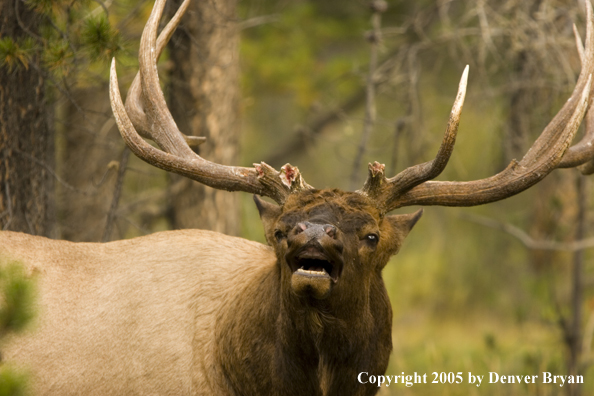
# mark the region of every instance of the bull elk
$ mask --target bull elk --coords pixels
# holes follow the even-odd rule
[[[521,161],[513,161],[505,170],[489,178],[464,182],[432,181],[445,167],[453,149],[466,90],[468,67],[464,70],[444,138],[435,159],[411,167],[388,179],[381,163],[370,164],[367,180],[359,191],[349,192],[333,189],[318,190],[307,184],[297,168],[287,164],[278,171],[262,162],[251,168],[218,165],[202,158],[189,148],[189,139],[178,130],[167,107],[159,84],[156,62],[188,4],[187,0],[157,38],[157,29],[166,0],[157,0],[143,33],[139,53],[139,72],[122,104],[114,63],[111,67],[110,96],[115,119],[127,146],[140,158],[157,167],[174,172],[214,188],[253,193],[269,246],[203,230],[179,230],[102,244],[64,242],[12,232],[0,232],[0,254],[21,260],[39,285],[38,321],[28,333],[12,337],[3,349],[3,359],[21,364],[31,370],[35,395],[374,395],[378,387],[357,382],[358,373],[384,374],[392,347],[391,334],[392,311],[380,272],[395,253],[422,213],[388,215],[394,209],[415,205],[472,206],[504,199],[531,187],[556,168],[580,166],[585,173],[594,156],[592,129],[576,145],[569,147],[589,105],[594,53],[592,6],[587,2],[587,35],[584,49],[578,44],[583,66],[573,93]],[[141,136],[152,139],[161,149],[148,144]],[[262,200],[257,196],[270,197],[276,204]]]

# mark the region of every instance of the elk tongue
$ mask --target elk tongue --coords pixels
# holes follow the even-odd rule
[[[292,274],[291,281],[291,288],[297,295],[304,296],[311,296],[319,300],[327,298],[330,294],[332,287],[332,278],[321,268],[317,271],[311,271],[315,268],[311,268],[310,270],[306,271],[299,269]]]

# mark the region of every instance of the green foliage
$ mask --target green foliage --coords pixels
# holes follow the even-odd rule
[[[11,70],[19,66],[28,68],[33,59],[40,63],[39,66],[49,70],[55,78],[51,81],[55,83],[59,81],[69,86],[75,85],[77,80],[84,80],[88,75],[96,76],[96,70],[104,71],[106,62],[121,52],[124,40],[120,31],[113,26],[107,14],[108,9],[96,2],[85,0],[78,1],[48,0],[26,0],[26,5],[40,16],[39,22],[28,31],[33,36],[18,40],[8,37],[0,37],[0,64]]]
[[[27,380],[27,376],[9,367],[2,367],[0,370],[0,396],[23,396],[27,394],[27,388],[26,384]]]
[[[10,72],[13,68],[21,66],[28,69],[31,58],[35,50],[35,41],[31,38],[27,38],[15,42],[11,37],[0,38],[0,65],[7,67]]]
[[[29,8],[39,13],[49,15],[58,11],[64,6],[68,6],[71,2],[56,0],[26,0],[25,2]]]
[[[21,265],[14,263],[9,263],[0,270],[0,290],[2,303],[0,305],[0,334],[4,333],[21,331],[30,321],[34,315],[33,308],[33,283],[27,278]]]
[[[22,331],[31,321],[34,316],[34,309],[33,305],[34,295],[34,285],[32,280],[27,277],[21,264],[14,262],[0,262],[0,339],[10,333],[14,333]],[[0,396],[20,396],[26,394],[27,382],[27,376],[0,361]]]
[[[306,108],[325,95],[325,91],[330,86],[338,90],[336,95],[346,95],[358,86],[358,81],[347,81],[337,85],[332,84],[338,79],[351,73],[358,59],[366,53],[357,49],[356,44],[362,44],[361,49],[367,50],[363,37],[365,21],[360,18],[340,16],[334,14],[320,13],[315,3],[311,2],[290,3],[290,9],[285,9],[277,21],[246,30],[241,43],[242,59],[246,77],[243,82],[245,91],[250,95],[263,90],[279,93],[289,93],[295,95],[298,107]],[[347,50],[349,56],[335,56]]]
[[[58,72],[63,76],[68,76],[73,71],[75,55],[71,48],[69,43],[65,40],[56,40],[55,43],[44,51],[43,58],[45,64],[49,70]]]
[[[108,61],[118,53],[122,49],[121,40],[121,35],[115,30],[111,26],[106,16],[102,15],[87,19],[84,23],[81,34],[82,44],[89,52],[91,60],[96,61],[94,60]]]

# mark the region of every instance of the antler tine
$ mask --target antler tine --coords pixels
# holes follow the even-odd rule
[[[576,46],[580,60],[580,61],[583,65],[585,55],[585,51],[583,42],[575,24],[573,24],[573,28],[574,36],[576,42]]]
[[[156,44],[158,27],[166,0],[156,0],[155,4],[144,29],[140,42],[139,59],[139,70],[142,94],[141,93],[142,106],[150,127],[149,135],[164,151],[177,156],[189,158],[194,158],[193,152],[186,143],[167,107],[165,99],[159,83],[159,78],[156,67],[158,58]]]
[[[137,156],[156,167],[182,175],[214,188],[232,191],[242,191],[269,197],[278,203],[283,204],[290,193],[311,188],[302,178],[297,168],[287,164],[279,172],[264,163],[254,164],[255,168],[249,168],[221,165],[205,160],[190,149],[183,134],[179,131],[167,107],[159,82],[156,65],[158,56],[175,28],[189,1],[184,1],[183,7],[160,35],[157,44],[157,28],[166,0],[157,0],[143,32],[139,54],[140,71],[139,84],[133,85],[131,102],[132,113],[143,132],[156,142],[164,152],[150,145],[139,136],[128,113],[122,102],[118,85],[115,58],[112,62],[110,77],[110,99],[115,118],[122,136],[126,143]]]
[[[594,99],[592,91],[590,94],[589,109],[585,117],[584,127],[585,133],[582,139],[576,144],[569,148],[557,168],[570,168],[582,165],[590,161],[594,164],[594,111],[591,110]],[[584,63],[584,48],[583,43],[574,23],[573,29],[577,47],[581,62]],[[585,174],[590,174],[588,170],[593,167],[591,166],[587,167],[581,166],[580,171]]]
[[[135,128],[142,137],[152,139],[149,122],[143,109],[143,104],[140,76],[140,72],[138,72],[135,77],[128,91],[125,104],[126,110]],[[159,59],[162,52],[180,22],[188,7],[190,0],[184,0],[175,14],[159,35],[156,46],[156,59]],[[205,142],[206,138],[194,136],[188,136],[184,134],[184,138],[187,144],[194,147]]]
[[[516,194],[535,184],[560,165],[574,137],[588,107],[590,95],[592,74],[594,70],[594,43],[593,30],[594,20],[591,2],[586,0],[587,21],[586,49],[583,54],[582,69],[572,95],[553,119],[547,126],[520,162],[514,161],[503,171],[489,178],[466,182],[452,182],[424,181],[422,177],[409,179],[407,174],[418,172],[406,170],[392,179],[385,179],[382,165],[376,163],[370,166],[370,175],[362,192],[366,193],[376,199],[380,207],[386,212],[400,207],[414,205],[473,206],[496,201]],[[583,145],[581,141],[572,152],[571,159],[575,158],[582,148],[589,147],[589,155],[580,159],[580,163],[587,162],[594,150],[590,144],[590,130]],[[446,155],[440,159],[446,138],[435,161],[441,163],[450,156],[444,148]],[[420,166],[421,169],[434,167],[433,161]]]
[[[585,133],[582,139],[576,144],[569,148],[559,164],[557,168],[571,168],[580,166],[594,159],[594,111],[591,110],[591,103],[590,105],[590,109],[584,118],[584,125]],[[592,102],[593,96],[591,91],[590,96],[590,102]]]
[[[462,109],[465,98],[468,79],[469,67],[468,64],[464,70],[459,85],[458,92],[451,111],[449,121],[441,145],[435,158],[430,161],[410,167],[401,172],[394,177],[386,180],[381,165],[377,163],[369,164],[369,173],[368,178],[364,186],[359,192],[369,196],[371,198],[376,198],[382,191],[381,185],[385,183],[391,186],[392,194],[398,195],[425,181],[430,180],[438,176],[445,168],[453,151],[458,129]]]
[[[594,111],[588,111],[585,118],[585,124],[586,134],[582,140],[577,146],[576,151],[584,152],[589,153],[582,156],[582,158],[588,158],[590,159],[579,163],[578,170],[584,175],[589,175],[594,174],[594,154],[590,153],[594,150]],[[592,100],[592,92],[590,98]],[[573,149],[573,147],[569,149]],[[586,150],[590,150],[589,152]]]
[[[578,102],[565,128],[561,129],[554,125],[560,132],[552,142],[543,147],[533,146],[533,150],[528,152],[520,162],[513,160],[505,170],[489,178],[467,182],[445,182],[429,181],[415,187],[398,197],[387,197],[386,206],[387,211],[403,206],[418,205],[465,206],[474,206],[496,201],[509,197],[525,190],[538,182],[556,168],[574,136],[584,115],[587,108],[592,75],[589,75],[585,88],[581,90],[581,98],[571,102]],[[539,158],[531,154],[538,151],[543,155]]]

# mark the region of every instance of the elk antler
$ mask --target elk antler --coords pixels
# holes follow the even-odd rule
[[[594,110],[588,118],[587,132],[582,140],[568,150],[588,107],[591,87],[591,76],[594,71],[594,57],[593,18],[592,4],[586,0],[587,19],[586,50],[582,50],[578,36],[578,50],[582,59],[582,69],[572,95],[555,117],[546,127],[520,162],[513,160],[508,167],[501,172],[488,178],[465,182],[429,181],[441,173],[448,161],[453,149],[466,88],[468,66],[464,71],[460,84],[458,94],[451,112],[450,119],[442,144],[435,159],[429,162],[408,168],[388,180],[384,173],[384,165],[377,163],[369,164],[369,173],[367,181],[359,192],[377,201],[385,212],[404,206],[417,205],[474,206],[496,201],[516,194],[534,185],[555,169],[561,167],[574,167],[586,163],[581,170],[586,173],[594,170],[593,160],[594,154]]]
[[[594,111],[591,110],[591,105],[594,100],[594,96],[591,93],[589,109],[585,117],[585,133],[581,141],[569,148],[557,168],[569,168],[579,166],[580,171],[584,174],[587,175],[594,173]],[[576,45],[582,64],[584,63],[585,53],[584,47],[576,27],[574,23],[573,28],[576,41]]]
[[[182,175],[214,188],[232,191],[243,191],[269,197],[281,205],[290,193],[311,188],[303,179],[298,169],[287,163],[279,172],[263,162],[250,168],[220,165],[204,159],[192,151],[188,144],[199,144],[204,138],[188,137],[180,132],[167,107],[163,93],[160,87],[157,71],[157,59],[183,16],[190,0],[185,0],[173,18],[157,38],[157,30],[166,0],[156,0],[155,4],[142,34],[139,53],[139,71],[130,88],[125,107],[122,102],[117,77],[115,59],[112,60],[110,79],[110,97],[112,109],[121,134],[126,143],[137,156],[156,167]],[[144,136],[155,141],[161,150],[154,147],[141,138],[137,130]]]

